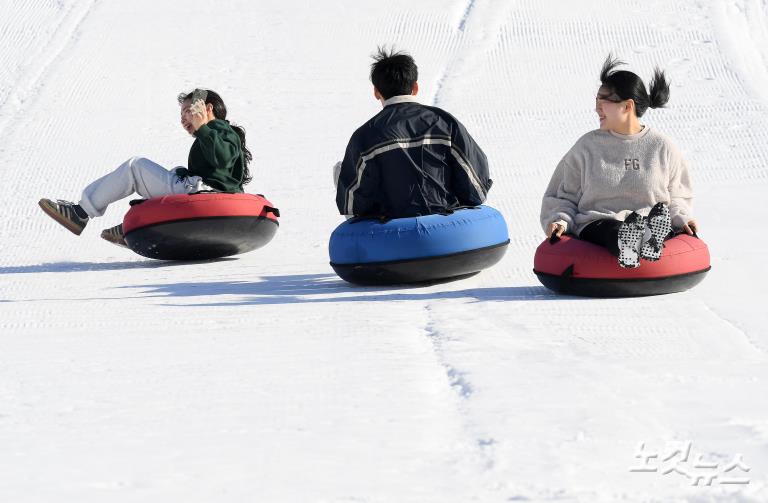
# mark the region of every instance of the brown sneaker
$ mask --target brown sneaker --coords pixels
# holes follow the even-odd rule
[[[60,200],[54,201],[44,198],[39,201],[39,205],[43,211],[60,224],[76,235],[80,235],[88,222],[88,217],[83,218],[77,214],[74,208],[75,204],[67,201]]]
[[[119,246],[127,248],[127,244],[124,239],[122,224],[103,230],[100,237],[109,242]]]

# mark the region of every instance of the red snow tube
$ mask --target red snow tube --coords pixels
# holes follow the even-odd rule
[[[123,230],[128,248],[145,257],[167,260],[203,260],[223,257],[247,252],[262,247],[272,239],[278,228],[279,210],[261,195],[214,193],[200,193],[188,195],[170,195],[146,200],[132,201],[132,206],[123,219]]]
[[[634,269],[620,268],[616,257],[603,247],[565,235],[552,244],[548,239],[537,248],[534,260],[534,272],[545,287],[560,293],[596,297],[623,297],[657,295],[684,291],[699,283],[710,269],[709,251],[705,243],[696,237],[682,234],[665,241],[662,256],[657,262],[641,261],[641,266]]]

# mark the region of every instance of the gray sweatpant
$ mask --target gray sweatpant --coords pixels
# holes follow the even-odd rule
[[[140,157],[133,157],[125,162],[112,172],[89,184],[83,191],[79,205],[87,212],[90,217],[97,217],[103,215],[108,205],[135,193],[145,198],[149,198],[175,194],[185,194],[205,190],[211,190],[202,180],[199,176],[184,177],[180,178],[175,174],[176,168],[170,171],[148,159]]]

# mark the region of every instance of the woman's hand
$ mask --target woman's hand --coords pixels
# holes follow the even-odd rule
[[[557,222],[549,223],[546,234],[547,238],[551,238],[554,233],[557,237],[561,237],[566,230],[566,228],[561,224]]]
[[[198,100],[192,104],[189,109],[189,122],[195,132],[203,125],[210,121],[209,114],[206,105],[203,100]]]
[[[683,226],[683,230],[686,234],[691,235],[695,235],[698,231],[698,226],[697,222],[693,219]]]

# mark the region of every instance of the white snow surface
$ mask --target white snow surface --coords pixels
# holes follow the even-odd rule
[[[768,173],[768,9],[765,0],[528,0],[188,1],[2,0],[0,22],[0,198],[4,214],[0,221],[0,502],[568,502],[767,502],[768,494],[768,336],[765,207]],[[507,218],[512,243],[501,264],[467,280],[416,288],[358,288],[339,280],[328,265],[327,238],[339,221],[329,174],[354,129],[379,110],[367,77],[369,57],[379,43],[409,50],[419,63],[422,102],[443,107],[463,121],[489,156],[495,183],[488,201]],[[686,293],[641,299],[599,300],[557,296],[540,286],[532,272],[533,252],[543,236],[537,220],[541,195],[556,163],[579,136],[598,125],[593,109],[600,65],[610,50],[646,79],[658,63],[674,82],[668,109],[649,111],[644,122],[672,137],[692,164],[701,234],[711,248],[713,270],[701,285]],[[99,239],[99,231],[120,221],[128,202],[117,203],[77,239],[41,213],[39,197],[77,199],[84,185],[136,154],[170,167],[185,163],[191,140],[178,123],[177,92],[207,86],[222,93],[233,121],[246,127],[255,177],[247,191],[266,194],[283,212],[279,233],[266,248],[232,259],[186,265],[147,260]],[[632,472],[641,442],[656,467],[675,445],[691,442],[690,468],[695,462],[727,464],[739,454],[751,471],[733,470],[705,486],[677,472]],[[723,476],[748,477],[749,484],[722,484]]]

